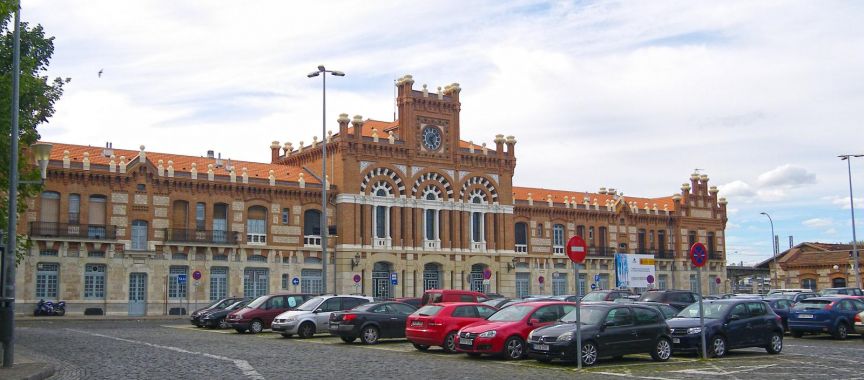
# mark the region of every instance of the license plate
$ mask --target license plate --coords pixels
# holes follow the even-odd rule
[[[679,344],[680,342],[680,338],[672,338],[673,345],[674,344]]]
[[[799,314],[798,317],[800,319],[812,319],[815,317],[811,314]]]
[[[549,345],[541,344],[534,344],[533,347],[535,350],[542,351],[548,351],[549,349]]]
[[[461,338],[459,340],[459,344],[464,345],[472,345],[473,343],[473,339],[469,339]]]
[[[421,321],[412,321],[412,326],[422,326],[423,324],[423,322]]]

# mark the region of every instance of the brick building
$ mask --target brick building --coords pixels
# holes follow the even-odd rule
[[[777,255],[776,260],[772,257],[756,265],[756,267],[769,270],[772,283],[779,288],[804,288],[818,290],[834,287],[855,287],[857,281],[854,269],[853,246],[848,244],[810,242],[803,242]],[[859,269],[864,265],[864,258],[859,257]]]
[[[322,292],[321,195],[322,144],[327,143],[329,240],[327,290],[387,297],[419,296],[427,288],[479,289],[511,296],[584,293],[598,275],[600,288],[614,286],[614,252],[654,254],[659,288],[695,288],[695,277],[686,254],[688,247],[698,240],[706,244],[712,257],[702,280],[707,293],[718,291],[715,279],[725,280],[725,244],[726,204],[705,176],[694,173],[675,195],[658,198],[634,198],[603,187],[596,194],[512,186],[516,166],[515,137],[496,135],[491,146],[460,139],[460,87],[454,83],[435,93],[414,89],[411,75],[396,81],[399,121],[383,122],[340,114],[337,131],[310,145],[272,142],[270,163],[223,160],[210,154],[198,157],[150,152],[55,143],[44,192],[31,202],[18,230],[28,232],[33,247],[18,268],[18,298],[25,305],[41,298],[66,300],[71,314],[95,307],[113,314],[163,314],[229,295],[255,296],[278,291]],[[589,245],[588,258],[578,283],[563,248],[567,238],[579,234]],[[484,284],[483,271],[491,270],[491,279]],[[191,277],[197,270],[203,275],[199,281]]]

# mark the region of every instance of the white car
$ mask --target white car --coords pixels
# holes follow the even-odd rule
[[[351,295],[330,295],[311,298],[293,310],[285,312],[275,317],[270,328],[275,332],[279,332],[286,338],[296,334],[301,338],[308,338],[319,332],[329,332],[329,321],[331,313],[351,309],[359,305],[374,301],[372,297]]]

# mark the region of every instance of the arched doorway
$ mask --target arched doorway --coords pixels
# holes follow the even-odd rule
[[[424,291],[431,289],[442,289],[442,268],[441,264],[435,263],[428,263],[424,265],[423,280],[423,287]]]
[[[373,267],[372,280],[373,297],[386,298],[393,298],[393,291],[390,279],[390,275],[392,271],[392,264],[388,262],[376,262]]]
[[[832,279],[832,287],[837,288],[844,287],[848,286],[845,284],[847,284],[846,279],[841,277],[836,278]]]
[[[470,276],[469,281],[470,286],[470,290],[478,292],[485,292],[485,288],[483,282],[484,279],[483,274],[484,270],[488,267],[484,264],[474,264],[471,268]]]

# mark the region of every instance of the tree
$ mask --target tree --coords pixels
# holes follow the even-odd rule
[[[41,24],[31,28],[26,22],[22,22],[20,35],[19,130],[18,170],[20,180],[39,180],[39,172],[27,155],[28,147],[40,138],[37,127],[48,120],[54,113],[54,105],[60,98],[63,92],[63,87],[70,79],[57,78],[51,79],[44,75],[54,51],[53,37],[46,37]],[[8,223],[8,192],[10,179],[11,141],[12,74],[14,15],[18,2],[13,0],[0,0],[0,230],[6,232]],[[27,200],[35,196],[42,187],[38,185],[22,185],[18,187],[17,212],[20,218],[26,208]],[[19,237],[17,254],[19,258],[24,252],[27,241]]]

